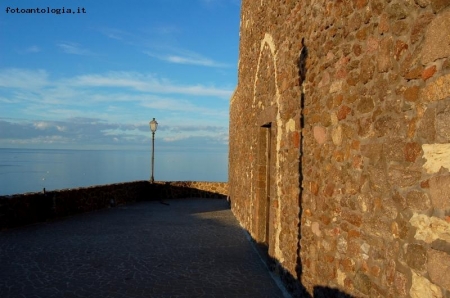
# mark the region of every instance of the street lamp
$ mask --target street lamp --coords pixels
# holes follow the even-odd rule
[[[155,119],[154,117],[153,120],[149,122],[151,132],[152,132],[152,166],[150,182],[153,183],[154,181],[154,136],[157,129],[158,123]]]

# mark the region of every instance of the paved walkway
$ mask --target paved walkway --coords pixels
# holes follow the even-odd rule
[[[166,200],[167,205],[156,202],[144,202],[75,216],[50,222],[0,232],[0,297],[192,297],[284,297],[282,293],[257,255],[248,239],[229,209],[226,201],[215,199]]]

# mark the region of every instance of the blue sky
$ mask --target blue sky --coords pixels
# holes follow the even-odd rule
[[[227,151],[228,141],[229,100],[237,82],[240,0],[152,0],[146,1],[20,0],[3,0],[0,15],[0,148],[136,149],[146,149],[150,143],[149,122],[154,116],[159,123],[156,139],[159,149],[174,150],[192,150],[200,148]],[[21,13],[17,10],[30,8],[71,10],[79,13]]]

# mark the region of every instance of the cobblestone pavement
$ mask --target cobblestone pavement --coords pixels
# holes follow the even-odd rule
[[[46,223],[42,223],[0,232],[0,297],[198,297],[284,297],[231,212],[225,200],[211,199],[166,200],[167,205],[156,202],[144,202],[75,216]]]

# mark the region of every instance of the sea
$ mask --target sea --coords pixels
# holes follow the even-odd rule
[[[0,149],[0,196],[32,192],[56,190],[143,180],[149,180],[151,176],[151,152],[135,150],[70,150],[48,149]],[[159,152],[155,151],[154,172],[154,181],[210,181],[225,182],[228,178],[228,152]]]

